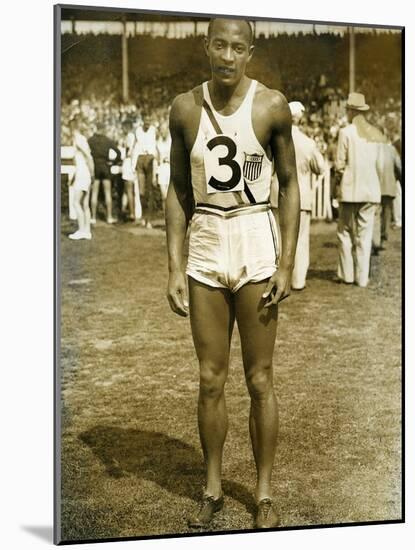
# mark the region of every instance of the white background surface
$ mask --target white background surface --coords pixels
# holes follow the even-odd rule
[[[0,361],[1,369],[0,494],[1,516],[0,546],[8,550],[44,547],[51,544],[53,477],[53,401],[53,164],[53,87],[52,0],[9,1],[2,4],[1,47],[2,62],[1,79],[1,137],[2,141],[1,202],[1,276],[0,293],[1,331]],[[413,126],[415,26],[410,14],[410,3],[402,1],[369,3],[364,1],[330,2],[320,0],[289,2],[214,0],[201,4],[184,0],[166,1],[88,1],[83,4],[92,5],[170,10],[223,12],[247,15],[384,24],[406,25],[407,88],[406,116],[407,122],[407,210],[412,217],[414,200],[414,153]],[[264,548],[302,548],[315,549],[373,547],[377,549],[409,548],[409,537],[414,535],[414,403],[413,346],[409,341],[406,363],[407,391],[406,407],[407,423],[407,524],[311,530],[231,536],[141,541],[84,545],[89,548],[190,548],[196,544],[199,549],[214,546],[219,549],[235,544],[245,547],[258,543]],[[414,334],[413,265],[413,222],[407,218],[406,289],[408,339]]]

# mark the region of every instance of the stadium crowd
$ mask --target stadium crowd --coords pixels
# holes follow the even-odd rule
[[[154,124],[158,126],[167,120],[169,106],[175,96],[208,78],[208,68],[205,61],[200,38],[171,39],[142,36],[130,38],[129,45],[130,71],[130,101],[124,105],[121,98],[121,69],[120,46],[113,36],[88,36],[82,42],[85,52],[67,57],[77,48],[72,48],[62,59],[62,145],[68,141],[68,121],[75,113],[80,111],[91,132],[94,121],[104,121],[110,139],[119,139],[122,134],[122,123],[129,119],[139,125],[141,112],[150,112]],[[323,150],[330,144],[332,136],[336,137],[339,128],[346,123],[345,104],[348,88],[348,76],[347,39],[332,35],[280,35],[272,38],[257,37],[255,55],[251,63],[250,76],[283,92],[289,101],[301,101],[307,108],[302,124],[303,130],[319,142]],[[362,35],[357,74],[356,90],[362,90],[371,106],[370,121],[392,133],[395,141],[399,136],[401,123],[400,74],[396,69],[401,65],[395,54],[384,60],[381,66],[373,60],[377,49],[387,48],[397,37],[387,35],[375,37]],[[97,52],[111,50],[114,58],[108,59],[95,58],[91,52],[91,40]],[[183,69],[183,58],[190,67],[191,71]],[[73,35],[72,40],[76,40],[78,35]]]

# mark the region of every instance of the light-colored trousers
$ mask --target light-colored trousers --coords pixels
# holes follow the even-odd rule
[[[395,198],[393,202],[393,220],[394,224],[398,227],[402,227],[402,190],[401,185],[399,181],[397,181],[397,193]]]
[[[291,284],[292,288],[298,290],[304,288],[306,285],[306,278],[309,265],[310,255],[310,228],[311,212],[309,211],[301,210],[300,217],[299,233],[298,238],[295,257],[295,262],[293,271]]]
[[[375,213],[378,206],[376,203],[353,203],[341,202],[339,208],[339,213],[337,234],[338,240],[338,250],[339,252],[337,274],[340,279],[347,283],[351,283],[356,282],[359,286],[364,287],[368,285],[373,232]]]

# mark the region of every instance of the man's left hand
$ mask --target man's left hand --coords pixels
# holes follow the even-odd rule
[[[292,270],[287,268],[280,267],[279,269],[275,271],[268,282],[267,286],[262,296],[266,301],[264,307],[266,308],[276,304],[289,296],[291,289],[291,280]]]

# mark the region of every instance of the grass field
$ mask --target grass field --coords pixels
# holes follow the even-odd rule
[[[198,372],[188,321],[171,314],[164,294],[167,280],[165,234],[162,230],[145,231],[132,225],[96,226],[92,241],[72,242],[66,236],[72,226],[64,221],[62,225],[61,323],[62,439],[62,540],[69,540],[190,533],[186,519],[195,508],[204,482],[196,415]],[[280,409],[280,435],[273,481],[283,527],[393,520],[401,519],[401,231],[393,231],[386,250],[373,262],[371,285],[366,289],[333,283],[336,260],[335,224],[312,224],[311,263],[306,291],[294,294],[280,306],[277,344],[274,358],[275,384]],[[232,343],[231,366],[226,392],[229,416],[229,430],[224,457],[225,508],[215,519],[211,531],[253,529],[255,469],[248,434],[249,399],[244,381],[237,328]]]

